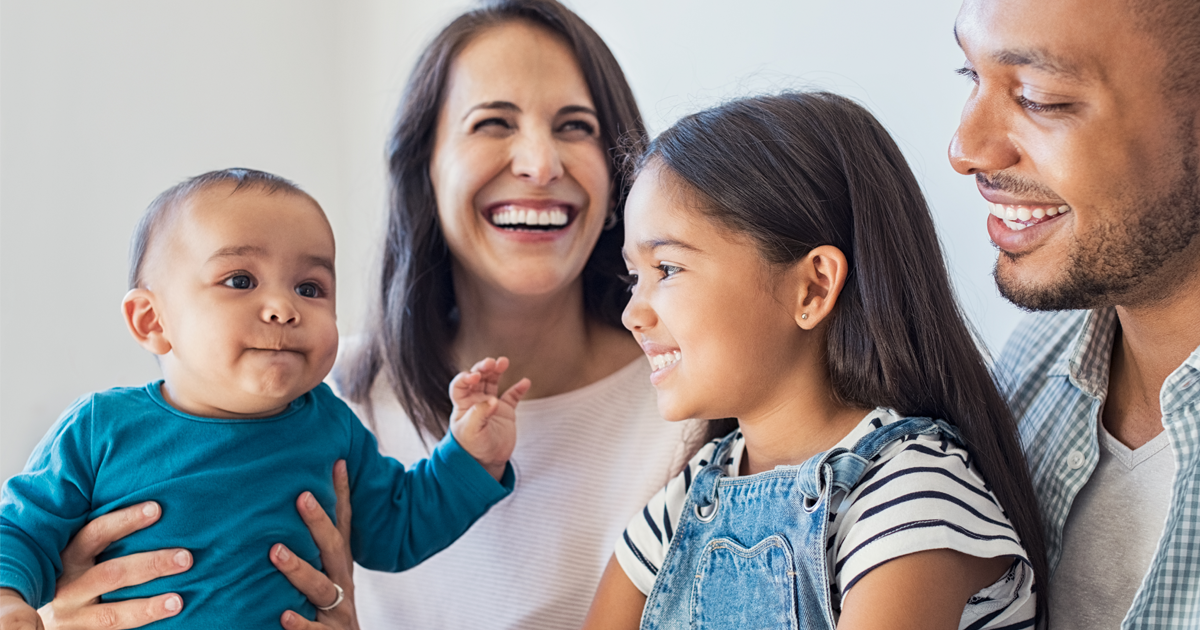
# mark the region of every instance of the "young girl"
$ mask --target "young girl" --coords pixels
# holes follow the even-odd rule
[[[622,318],[649,357],[660,412],[666,419],[708,418],[714,439],[630,522],[610,561],[585,626],[592,628],[671,628],[1032,628],[1044,603],[1045,559],[1036,505],[1011,416],[956,306],[928,208],[898,148],[871,114],[845,98],[825,93],[791,93],[737,101],[684,118],[654,141],[643,158],[627,204],[625,252],[633,294]]]

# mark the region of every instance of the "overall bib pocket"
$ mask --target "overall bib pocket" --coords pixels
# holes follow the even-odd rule
[[[798,630],[796,599],[796,574],[792,550],[785,537],[775,534],[747,549],[729,538],[718,538],[708,542],[700,556],[692,591],[692,628],[698,630],[772,628]]]

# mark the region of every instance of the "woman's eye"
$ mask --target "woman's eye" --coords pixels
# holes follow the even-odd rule
[[[513,126],[508,121],[502,118],[487,118],[476,123],[472,128],[474,131],[478,131],[482,129],[489,128],[508,130]]]
[[[683,269],[679,266],[664,262],[655,267],[663,274],[663,279],[669,278]]]
[[[560,127],[560,131],[566,132],[575,131],[581,131],[590,136],[595,133],[595,126],[588,122],[583,120],[573,120],[565,123]]]
[[[321,293],[319,286],[313,283],[304,283],[297,286],[295,290],[298,295],[307,298],[315,298],[320,297]]]
[[[239,274],[226,279],[223,284],[226,286],[236,289],[244,290],[253,288],[254,284],[253,280],[249,275]]]
[[[973,82],[977,84],[979,83],[979,77],[977,72],[973,69],[967,66],[964,66],[954,71],[957,74],[969,78]]]

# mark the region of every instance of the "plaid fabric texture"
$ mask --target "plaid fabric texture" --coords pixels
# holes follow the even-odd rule
[[[1052,575],[1061,558],[1063,528],[1073,501],[1099,462],[1098,422],[1107,390],[1111,352],[1118,318],[1112,308],[1093,311],[1071,311],[1033,314],[1025,318],[1007,343],[996,364],[997,376],[1020,423],[1020,432],[1047,532],[1047,547]],[[1162,535],[1148,571],[1121,626],[1123,630],[1200,628],[1200,382],[1200,347],[1166,379],[1160,393],[1163,426],[1173,450],[1176,468],[1169,511]]]

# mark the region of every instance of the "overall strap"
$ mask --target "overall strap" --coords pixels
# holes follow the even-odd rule
[[[689,494],[695,504],[698,508],[707,508],[713,504],[716,499],[717,484],[720,478],[725,475],[724,468],[735,440],[740,435],[740,430],[735,430],[723,438],[714,451],[711,459],[696,473],[696,477],[692,482]]]
[[[835,448],[804,463],[799,478],[801,491],[814,502],[827,487],[848,492],[857,485],[862,476],[870,465],[871,460],[891,442],[910,436],[940,433],[959,444],[964,444],[956,429],[945,421],[921,417],[907,417],[893,423],[880,426],[861,438],[852,449]]]

